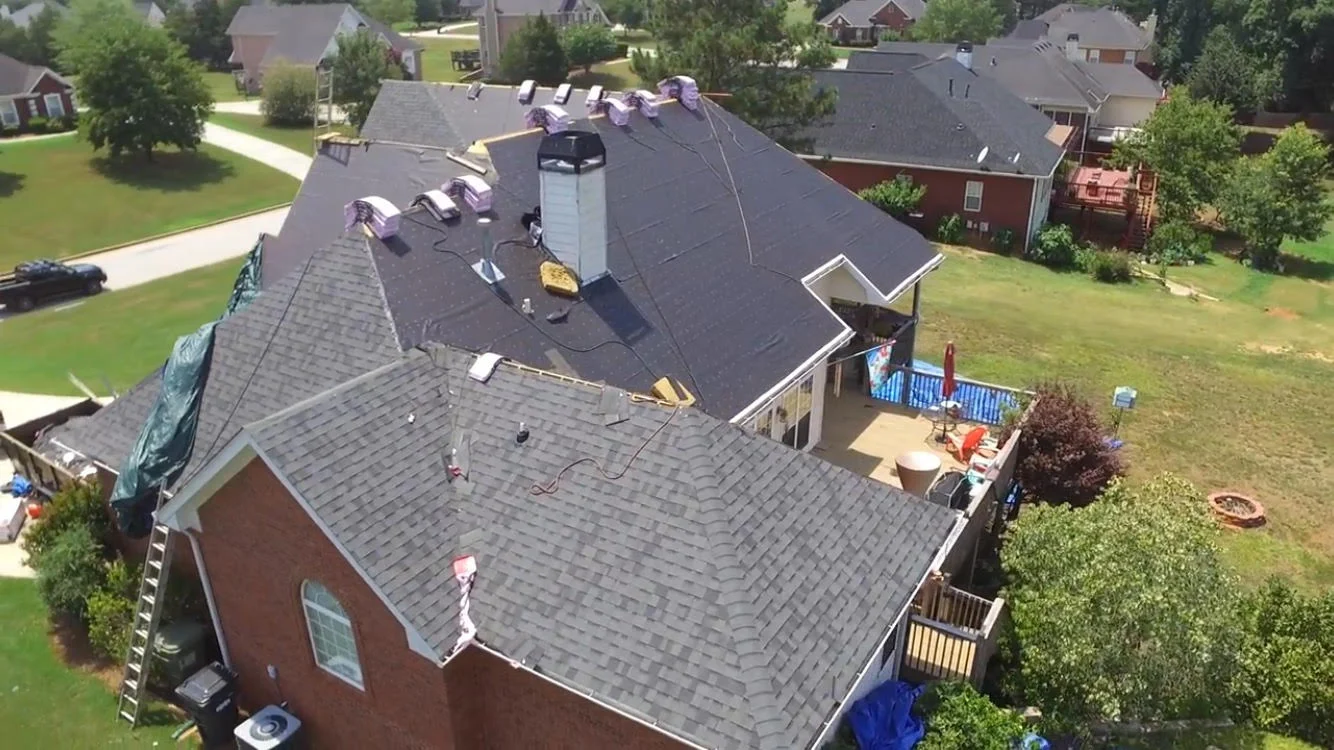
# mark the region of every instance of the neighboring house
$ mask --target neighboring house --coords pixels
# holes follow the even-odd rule
[[[970,61],[972,69],[981,75],[992,79],[1059,124],[1072,126],[1076,130],[1069,147],[1071,151],[1106,150],[1113,141],[1139,126],[1161,99],[1164,89],[1134,66],[1105,63],[1089,63],[1081,59],[1078,41],[1073,41],[1062,47],[1045,40],[1033,42],[1020,39],[994,39],[983,45],[974,45]],[[856,52],[850,56],[847,68],[851,70],[893,70],[912,63],[915,56],[921,59],[957,56],[956,45],[939,43],[883,42],[874,51]]]
[[[558,28],[570,25],[593,23],[611,26],[610,22],[597,0],[484,0],[476,14],[479,24],[479,35],[482,70],[487,78],[498,76],[501,56],[509,38],[536,16],[543,15]]]
[[[151,27],[160,27],[165,20],[165,15],[162,9],[154,2],[134,2],[133,6],[137,14],[145,20]]]
[[[842,713],[877,683],[916,667],[903,655],[962,632],[930,604],[945,574],[963,565],[992,516],[980,504],[1008,494],[1011,458],[972,491],[967,510],[938,507],[806,452],[822,440],[828,373],[856,333],[833,308],[839,299],[886,312],[912,291],[912,307],[895,334],[894,358],[911,360],[922,279],[943,260],[925,240],[705,98],[693,112],[671,98],[632,112],[625,127],[586,113],[587,92],[568,92],[569,134],[529,127],[529,113],[556,95],[543,88],[521,103],[514,88],[386,82],[359,139],[326,141],[277,239],[264,242],[261,295],[217,325],[192,452],[158,519],[188,536],[175,549],[191,549],[224,659],[240,673],[240,703],[250,710],[281,701],[303,721],[312,747],[811,748],[830,740]],[[46,429],[37,448],[94,462],[106,488],[131,450],[159,393],[160,370],[94,415]],[[424,193],[477,177],[472,193],[490,200],[480,213],[456,193],[458,217],[427,211]],[[344,209],[374,195],[403,210],[377,234]],[[552,258],[579,272],[577,299],[546,289],[538,279]],[[993,632],[1004,603],[972,597],[973,632]],[[465,609],[451,564],[460,555],[474,556],[479,572]],[[965,643],[973,667],[995,649],[993,640]]]
[[[75,112],[74,85],[47,67],[29,65],[4,55],[0,53],[0,130],[24,130],[32,118],[60,119],[71,115]]]
[[[36,18],[47,8],[51,8],[59,15],[63,16],[69,11],[66,7],[58,3],[45,0],[40,0],[11,12],[7,6],[0,6],[0,19],[7,19],[22,29],[27,29],[31,22]]]
[[[886,29],[902,32],[912,26],[925,13],[925,3],[921,0],[849,0],[816,22],[826,29],[831,41],[837,44],[873,43],[878,41],[880,31]]]
[[[281,62],[314,68],[326,64],[337,52],[337,37],[365,28],[378,35],[393,51],[403,65],[410,79],[418,80],[422,77],[421,45],[362,13],[346,3],[316,5],[245,5],[238,10],[227,31],[232,40],[233,50],[229,62],[243,70],[247,88],[253,92],[261,88],[264,71],[270,66]]]
[[[985,236],[1006,228],[1026,243],[1046,221],[1054,176],[1073,128],[1056,124],[996,82],[971,70],[971,44],[960,44],[959,59],[937,59],[886,71],[840,70],[815,72],[816,86],[838,92],[836,112],[795,136],[807,161],[854,192],[886,180],[903,179],[926,188],[916,223],[928,232],[944,218],[957,213],[965,222],[965,228]]]
[[[1033,41],[1046,39],[1060,46],[1072,40],[1078,44],[1077,59],[1085,62],[1122,64],[1149,63],[1156,21],[1152,19],[1147,29],[1141,27],[1118,9],[1063,3],[1052,8],[1035,18],[1020,22],[1010,34],[1011,38]]]

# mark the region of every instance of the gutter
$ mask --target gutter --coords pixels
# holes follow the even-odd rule
[[[858,164],[876,166],[884,166],[908,169],[914,169],[994,176],[1012,177],[1022,179],[1036,179],[1035,175],[1019,172],[1014,173],[994,170],[979,170],[897,162],[846,157],[825,156],[806,154],[797,154],[802,160]]]
[[[224,632],[221,626],[220,619],[202,552],[195,533],[189,529],[185,529],[181,532],[189,539],[197,569],[204,592],[212,624],[224,664],[229,668],[233,668]]]
[[[513,668],[520,669],[570,693],[638,724],[676,742],[698,750],[711,750],[705,746],[675,734],[622,708],[600,699],[590,692],[583,692],[563,682],[536,670],[474,639],[469,645],[476,647],[489,654],[506,662]]]

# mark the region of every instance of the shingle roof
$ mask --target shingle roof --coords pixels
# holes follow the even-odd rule
[[[43,76],[49,73],[54,75],[53,71],[46,67],[30,65],[0,53],[0,96],[18,95],[27,93]]]
[[[854,26],[869,26],[871,17],[886,5],[891,4],[895,5],[910,19],[915,20],[920,18],[924,14],[926,5],[922,0],[849,0],[818,21],[821,24],[830,24],[836,17],[841,16]]]
[[[1070,33],[1078,33],[1081,46],[1091,48],[1140,50],[1146,48],[1151,41],[1149,35],[1122,12],[1109,8],[1063,3],[1048,10],[1038,17],[1049,25],[1046,37],[1062,45]]]
[[[571,11],[576,4],[577,0],[497,0],[497,9],[501,14],[518,16],[561,13]],[[586,4],[596,7],[596,3],[591,1]]]
[[[300,5],[245,5],[238,10],[227,30],[228,36],[274,36],[263,58],[261,65],[269,65],[280,60],[297,64],[316,64],[322,59],[345,14],[350,11],[371,30],[385,35],[395,50],[420,49],[419,44],[396,33],[346,4],[304,4]]]
[[[1065,57],[1062,49],[1048,41],[992,40],[984,45],[974,45],[973,70],[1000,83],[1004,87],[1030,104],[1093,109],[1097,109],[1108,95],[1105,89],[1084,70]],[[874,57],[883,52],[918,54],[932,58],[954,55],[955,44],[900,42],[881,42],[874,51],[856,52],[850,56],[847,70],[879,69],[884,65]]]
[[[36,18],[47,8],[51,8],[59,15],[63,16],[68,12],[67,8],[55,2],[48,2],[40,0],[12,12],[7,18],[20,29],[26,29],[31,23]]]
[[[813,75],[818,86],[838,91],[835,112],[800,135],[812,143],[812,155],[853,158],[936,167],[989,170],[1002,173],[1047,177],[1062,158],[1063,150],[1045,138],[1053,122],[992,80],[978,75],[951,59],[941,59],[893,72],[872,72],[841,70],[819,71]]]
[[[1160,84],[1149,77],[1132,65],[1113,63],[1100,63],[1078,62],[1078,66],[1086,71],[1103,85],[1110,95],[1117,96],[1148,98],[1161,98],[1164,92]]]
[[[181,485],[243,426],[399,358],[399,350],[364,241],[338,241],[312,257],[308,264],[272,284],[248,306],[216,327],[213,359],[206,380],[193,456],[177,486]],[[52,439],[117,469],[134,443],[158,394],[158,371],[93,416],[71,420],[44,435],[43,444]]]
[[[950,511],[691,409],[676,411],[654,404],[629,402],[625,420],[608,426],[601,407],[604,387],[570,382],[503,362],[484,385],[466,376],[474,357],[454,349],[431,347],[245,429],[398,610],[441,654],[450,652],[457,636],[457,592],[449,568],[456,554],[476,555],[480,573],[470,606],[480,642],[588,695],[648,718],[672,733],[707,747],[789,749],[809,744],[921,581],[954,522]],[[442,456],[466,445],[466,477],[449,480]],[[534,487],[560,478],[552,494],[533,494]],[[523,445],[514,439],[520,421],[530,432]]]

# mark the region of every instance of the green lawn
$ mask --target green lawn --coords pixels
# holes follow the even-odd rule
[[[248,98],[243,94],[237,91],[233,75],[227,72],[205,72],[204,76],[206,84],[213,93],[215,101],[221,102],[240,101]]]
[[[0,390],[77,395],[65,374],[72,372],[101,392],[103,376],[118,390],[129,388],[165,361],[176,338],[221,315],[242,259],[237,259],[114,292],[105,293],[73,306],[43,309],[0,321],[0,352],[33,352],[35,356],[6,356],[0,369]]]
[[[1225,543],[1240,572],[1251,582],[1277,571],[1315,588],[1334,585],[1334,443],[1327,438],[1334,414],[1334,289],[1329,282],[1258,274],[1226,259],[1205,267],[1173,270],[1173,277],[1199,276],[1222,301],[1214,303],[1172,296],[1150,282],[1116,286],[1097,284],[1083,275],[1056,273],[1024,261],[976,252],[950,250],[945,264],[925,282],[923,328],[918,340],[918,356],[937,361],[947,339],[957,342],[959,371],[975,379],[1023,386],[1053,376],[1078,383],[1100,404],[1107,406],[1114,386],[1129,385],[1139,390],[1139,403],[1120,428],[1135,478],[1170,470],[1189,478],[1207,491],[1230,488],[1252,493],[1268,508],[1268,527],[1225,535]]]
[[[603,85],[607,90],[621,92],[639,87],[639,78],[631,70],[629,60],[611,63],[602,63],[592,66],[591,72],[586,74],[581,71],[571,74],[567,80],[577,88],[585,88],[595,85]]]
[[[467,71],[454,70],[449,52],[456,50],[479,49],[481,44],[475,39],[462,40],[458,39],[436,39],[417,37],[413,38],[424,46],[421,58],[423,73],[423,80],[434,82],[459,82]]]
[[[1140,750],[1209,750],[1213,748],[1220,750],[1319,750],[1317,746],[1298,740],[1274,734],[1241,728],[1185,733],[1162,733],[1151,738],[1117,742],[1116,747]]]
[[[0,737],[0,745],[15,750],[37,750],[45,748],[164,748],[176,746],[170,737],[179,720],[164,711],[147,712],[149,720],[132,731],[125,722],[115,720],[116,698],[96,676],[64,665],[53,653],[47,620],[33,581],[0,578]]]
[[[9,268],[18,262],[40,257],[60,257],[186,228],[292,200],[298,183],[288,175],[240,155],[203,144],[198,152],[163,151],[150,163],[137,156],[115,159],[94,153],[90,145],[74,136],[0,146],[0,226],[5,227],[5,241],[0,243],[0,268]]]
[[[209,122],[285,146],[304,154],[311,155],[314,147],[314,132],[312,126],[296,127],[287,127],[266,125],[262,115],[251,115],[227,113],[215,113],[209,118]]]

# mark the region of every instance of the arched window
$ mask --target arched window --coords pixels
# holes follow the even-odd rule
[[[302,599],[315,659],[319,666],[359,688],[363,688],[362,673],[350,620],[342,606],[327,588],[312,579],[302,583]]]

